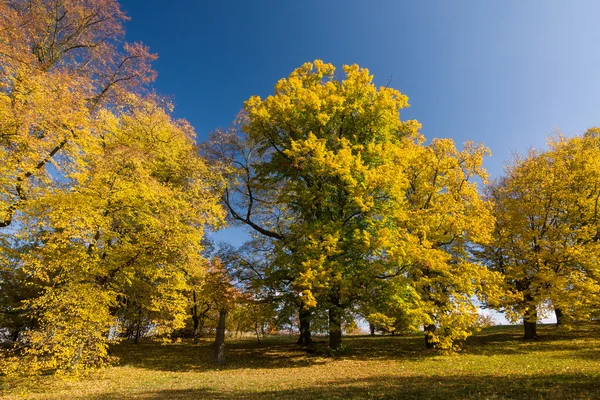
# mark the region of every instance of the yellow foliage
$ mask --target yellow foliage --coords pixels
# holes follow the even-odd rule
[[[436,329],[426,333],[437,348],[456,349],[459,341],[464,339],[474,331],[477,314],[472,298],[476,295],[482,300],[499,294],[500,275],[473,261],[470,245],[488,243],[494,224],[494,219],[485,202],[478,193],[476,180],[485,181],[487,175],[482,167],[483,157],[490,154],[484,146],[466,142],[462,150],[457,150],[451,139],[434,139],[428,146],[419,139],[405,143],[403,161],[408,184],[403,183],[396,189],[402,205],[395,209],[396,243],[401,244],[396,252],[390,253],[405,272],[405,276],[418,295],[419,301],[415,303],[412,312],[423,325],[435,325]]]
[[[130,112],[117,116],[107,113],[102,114],[102,138],[95,151],[86,153],[86,163],[79,166],[77,181],[66,188],[49,191],[31,200],[22,212],[19,239],[32,244],[27,253],[21,255],[22,268],[42,289],[42,295],[28,301],[27,308],[35,312],[36,327],[27,334],[25,356],[33,370],[73,370],[101,364],[106,358],[106,348],[109,329],[118,326],[116,320],[133,307],[153,323],[155,335],[183,327],[187,314],[189,278],[198,273],[193,269],[205,264],[201,255],[205,226],[216,226],[222,222],[222,210],[218,204],[219,194],[213,189],[219,185],[219,178],[196,154],[193,131],[184,121],[174,121],[154,100],[131,97]]]
[[[408,106],[408,98],[396,90],[386,87],[376,88],[369,71],[356,65],[343,66],[344,78],[336,79],[334,66],[318,61],[306,63],[276,84],[274,93],[264,99],[253,95],[245,104],[244,114],[240,121],[244,139],[236,144],[237,149],[249,146],[244,154],[245,168],[239,168],[239,189],[250,199],[260,183],[272,185],[262,201],[278,211],[273,215],[282,216],[272,226],[277,226],[277,233],[270,236],[280,240],[281,258],[289,268],[294,287],[310,305],[323,301],[330,310],[349,306],[361,290],[382,277],[396,277],[392,285],[405,294],[407,285],[413,288],[412,295],[398,295],[397,302],[412,302],[411,321],[441,325],[434,338],[443,347],[452,347],[472,331],[476,316],[471,296],[498,293],[499,275],[471,260],[470,243],[486,243],[490,240],[494,219],[485,201],[480,198],[476,181],[486,182],[487,175],[482,166],[483,158],[490,153],[483,145],[468,142],[459,151],[450,139],[436,139],[426,145],[418,121],[401,121],[400,110]],[[237,219],[248,224],[249,220],[237,215]],[[253,204],[246,201],[249,216]]]
[[[526,157],[518,158],[507,168],[505,177],[490,186],[489,195],[497,219],[494,240],[484,253],[494,269],[503,273],[512,293],[497,305],[505,307],[513,320],[523,317],[535,322],[544,304],[551,303],[555,309],[560,309],[566,319],[588,318],[598,308],[600,292],[600,272],[597,261],[599,256],[598,235],[600,228],[597,217],[600,182],[600,139],[598,128],[592,128],[583,135],[569,138],[558,135],[548,139],[549,150],[544,152],[532,150]]]

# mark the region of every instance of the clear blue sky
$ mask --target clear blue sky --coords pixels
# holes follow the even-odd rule
[[[543,148],[547,136],[557,129],[568,135],[584,132],[589,127],[600,125],[600,0],[563,1],[547,0],[455,0],[451,1],[363,0],[298,1],[272,0],[233,1],[177,0],[121,0],[122,7],[132,19],[127,25],[127,41],[143,41],[160,57],[155,66],[159,74],[155,87],[157,92],[174,97],[177,116],[188,119],[195,127],[201,142],[215,128],[228,126],[247,98],[255,94],[265,96],[271,93],[274,84],[304,62],[320,59],[338,66],[356,63],[374,73],[376,83],[383,85],[391,78],[391,86],[408,95],[412,106],[402,114],[402,119],[418,119],[427,138],[449,137],[460,143],[471,140],[485,143],[494,153],[485,163],[492,177],[499,177],[511,152],[526,152],[530,147]],[[229,230],[217,236],[237,243],[243,235]]]
[[[485,164],[493,177],[498,177],[511,151],[526,152],[530,146],[543,147],[547,136],[557,129],[573,135],[600,123],[600,30],[597,25],[600,14],[600,2],[592,0],[564,1],[499,1],[461,0],[447,1],[357,0],[285,1],[121,0],[122,7],[132,19],[127,25],[127,41],[143,41],[160,57],[155,65],[159,75],[155,87],[159,93],[174,96],[177,116],[186,118],[194,125],[201,141],[218,126],[227,127],[250,95],[270,95],[274,84],[304,62],[320,59],[338,66],[355,63],[370,69],[379,85],[392,78],[391,86],[408,95],[412,106],[401,117],[420,120],[426,137],[452,137],[458,144],[468,139],[484,142],[494,154]]]

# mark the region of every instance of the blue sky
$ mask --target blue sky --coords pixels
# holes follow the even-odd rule
[[[459,144],[467,140],[481,141],[491,148],[493,155],[485,163],[493,177],[498,177],[511,152],[526,152],[530,146],[543,147],[547,136],[558,128],[566,134],[576,134],[600,123],[600,31],[597,27],[600,5],[598,1],[497,1],[459,0],[449,1],[355,0],[305,1],[259,0],[247,1],[127,0],[120,3],[132,19],[127,25],[127,41],[143,41],[160,57],[155,65],[159,75],[155,86],[158,93],[173,96],[176,106],[176,115],[188,119],[195,127],[200,140],[204,140],[209,132],[220,126],[228,126],[247,98],[255,94],[265,96],[271,93],[274,84],[304,62],[320,59],[338,66],[355,63],[367,68],[374,74],[376,83],[385,85],[391,77],[391,86],[408,95],[412,106],[402,114],[402,119],[419,119],[426,137],[451,137]]]
[[[499,177],[512,152],[525,152],[531,147],[544,148],[546,137],[558,129],[568,135],[580,133],[593,126],[600,125],[600,31],[597,27],[600,5],[598,1],[509,0],[505,1],[458,0],[450,1],[356,0],[302,1],[266,0],[240,1],[144,0],[121,0],[122,7],[132,19],[127,25],[127,41],[143,41],[160,57],[155,66],[159,74],[155,87],[159,93],[174,97],[176,116],[188,119],[195,126],[200,142],[214,129],[228,126],[247,98],[255,94],[265,96],[271,93],[274,84],[304,62],[320,59],[338,66],[356,63],[372,71],[377,84],[385,85],[391,77],[391,86],[408,95],[412,106],[402,114],[402,119],[418,119],[423,125],[422,133],[428,138],[450,137],[460,144],[468,139],[485,143],[494,153],[485,163],[492,177]],[[219,237],[234,240],[240,236],[230,231]]]

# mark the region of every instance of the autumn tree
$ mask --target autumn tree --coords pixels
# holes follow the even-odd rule
[[[478,313],[472,298],[479,297],[481,301],[501,296],[499,274],[491,272],[483,265],[475,260],[472,251],[473,245],[488,243],[491,237],[494,219],[484,200],[478,194],[477,180],[486,181],[487,175],[482,166],[483,158],[490,152],[483,145],[467,142],[462,150],[457,149],[451,139],[435,139],[429,144],[425,145],[422,138],[417,138],[406,151],[405,166],[408,189],[400,188],[405,194],[405,207],[396,208],[396,233],[403,246],[395,256],[398,260],[398,267],[414,292],[412,296],[415,300],[411,315],[424,325],[426,346],[447,349],[455,348],[460,340],[465,339],[475,330]]]
[[[252,168],[247,168],[248,162],[238,163],[240,157],[229,157],[230,165],[238,164],[238,185],[232,186],[242,192],[240,208],[235,208],[235,198],[225,199],[232,217],[250,226],[260,233],[275,239],[281,264],[289,266],[294,290],[298,293],[304,309],[315,307],[318,298],[329,310],[330,346],[335,349],[341,346],[342,314],[354,301],[354,288],[360,280],[369,279],[376,273],[377,260],[385,259],[384,249],[390,236],[384,232],[389,228],[389,208],[395,206],[394,195],[389,189],[402,174],[401,164],[397,162],[399,143],[417,131],[418,125],[415,121],[401,122],[398,111],[408,105],[406,96],[388,87],[376,88],[368,71],[357,66],[344,66],[344,79],[335,79],[334,66],[318,61],[307,63],[276,84],[274,94],[264,99],[255,96],[246,101],[241,121],[238,143],[243,143],[245,161],[253,156]]]
[[[212,328],[216,328],[220,311],[225,310],[229,313],[238,307],[239,304],[244,301],[243,293],[236,287],[224,261],[217,255],[213,255],[208,262],[208,266],[201,271],[201,275],[196,276],[192,278],[189,292],[191,316],[192,317],[194,342],[197,343],[200,335],[204,327],[208,325]]]
[[[566,138],[560,135],[550,138],[547,151],[531,150],[527,156],[516,158],[506,170],[504,177],[490,185],[488,192],[497,220],[494,233],[494,241],[481,253],[492,269],[504,273],[506,283],[513,293],[502,304],[511,320],[523,319],[526,339],[533,339],[536,335],[536,324],[544,307],[554,307],[559,324],[565,319],[589,318],[590,313],[598,308],[600,285],[597,263],[600,226],[598,221],[600,154],[600,134],[596,127],[581,136]]]
[[[25,273],[40,282],[40,295],[25,301],[37,323],[35,328],[27,332],[25,353],[43,369],[59,369],[84,367],[98,363],[105,357],[107,333],[121,313],[133,310],[151,322],[156,335],[180,327],[187,316],[189,276],[195,273],[192,268],[203,265],[201,253],[205,225],[219,223],[218,196],[214,190],[218,178],[196,154],[193,132],[185,121],[172,121],[164,108],[149,99],[130,104],[132,111],[120,116],[104,115],[103,137],[96,154],[88,153],[87,168],[79,172],[77,185],[66,190],[55,190],[31,201],[22,212],[20,238],[33,245],[27,253],[21,255],[21,267]]]
[[[186,121],[171,119],[172,106],[148,92],[146,86],[155,76],[148,63],[155,58],[144,46],[122,44],[124,15],[114,0],[9,1],[0,2],[0,110],[3,126],[0,136],[0,155],[5,162],[0,165],[0,259],[4,289],[16,278],[32,290],[15,305],[2,304],[5,309],[20,309],[30,322],[20,348],[22,359],[35,370],[78,370],[102,363],[106,358],[107,336],[111,329],[119,328],[119,321],[131,320],[133,315],[150,322],[154,333],[162,334],[182,325],[187,315],[189,280],[205,263],[201,257],[204,229],[221,222],[221,209],[217,202],[220,176],[198,156],[193,129]]]
[[[123,30],[122,25],[126,18],[115,0],[83,1],[7,0],[0,2],[0,108],[3,129],[0,133],[0,158],[4,161],[0,167],[0,227],[8,226],[26,201],[36,196],[42,188],[50,184],[48,165],[67,178],[74,172],[101,133],[96,126],[97,115],[104,108],[119,108],[127,105],[122,101],[132,92],[139,93],[156,76],[149,63],[156,57],[140,44],[122,43]]]

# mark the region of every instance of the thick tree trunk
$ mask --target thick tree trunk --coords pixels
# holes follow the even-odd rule
[[[556,323],[557,326],[559,326],[563,324],[563,313],[561,309],[557,307],[555,307]]]
[[[424,333],[425,346],[428,350],[434,348],[434,344],[431,339],[430,335],[434,333],[436,329],[436,328],[435,324],[424,325]]]
[[[523,319],[524,327],[524,339],[532,340],[536,338],[537,336],[536,330],[537,326],[537,310],[533,309],[534,310],[529,310],[525,312]]]
[[[332,350],[339,350],[342,345],[342,310],[337,301],[336,304],[331,304],[329,311],[329,345]]]
[[[300,336],[296,344],[303,345],[308,345],[312,343],[310,325],[311,311],[306,309],[302,305],[299,310],[299,324]]]
[[[374,336],[375,334],[375,325],[373,323],[369,323],[370,336]]]
[[[223,364],[225,361],[225,324],[227,312],[225,309],[221,309],[219,315],[219,319],[218,326],[216,332],[216,337],[214,345],[215,347],[214,357],[215,363],[219,364]]]
[[[529,340],[534,339],[537,337],[536,329],[536,325],[538,325],[534,322],[524,321],[524,338]]]

